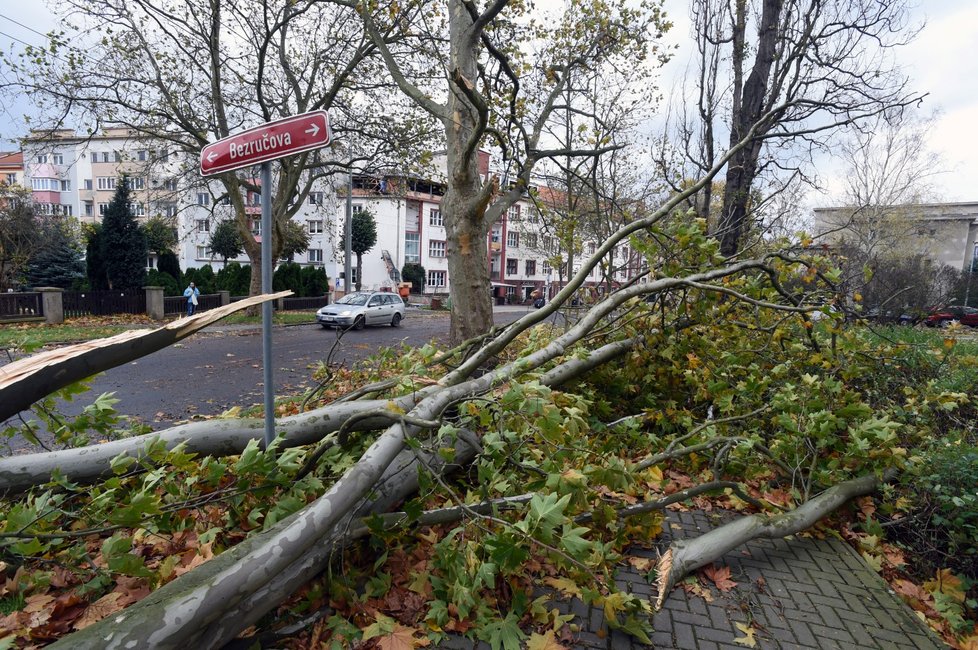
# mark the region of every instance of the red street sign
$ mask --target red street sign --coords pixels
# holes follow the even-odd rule
[[[244,131],[207,145],[201,152],[200,165],[200,174],[206,176],[229,171],[327,146],[331,139],[327,111],[314,111],[275,121]]]

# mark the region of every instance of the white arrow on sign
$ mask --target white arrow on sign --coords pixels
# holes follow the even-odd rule
[[[317,135],[320,129],[319,128],[315,123],[313,123],[310,128],[305,130],[305,133],[309,133],[314,137]]]
[[[209,162],[213,162],[216,157],[217,159],[218,155],[216,152],[212,151],[208,153],[207,158]]]

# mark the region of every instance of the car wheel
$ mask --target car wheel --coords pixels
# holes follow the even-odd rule
[[[399,327],[401,320],[402,316],[398,313],[395,313],[392,318],[391,325],[393,327]]]
[[[325,324],[321,324],[321,327],[324,329],[329,329],[329,325]]]
[[[353,325],[353,329],[358,330],[362,330],[365,326],[365,320],[363,316],[358,316],[355,320]]]

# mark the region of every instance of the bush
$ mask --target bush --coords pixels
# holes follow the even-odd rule
[[[298,296],[302,296],[302,283],[301,268],[299,264],[291,262],[281,264],[275,271],[273,275],[273,291],[278,292],[280,291],[291,290]]]
[[[168,274],[175,282],[180,278],[182,273],[177,255],[171,252],[165,252],[159,255],[157,267],[160,272]]]
[[[229,291],[231,296],[245,296],[249,294],[251,272],[250,265],[242,265],[237,262],[232,261],[219,271],[216,277],[216,284],[218,289]]]
[[[935,562],[929,573],[939,568],[949,567],[973,580],[978,578],[978,548],[975,544],[978,534],[978,447],[965,444],[945,444],[931,451],[918,466],[918,471],[907,473],[904,482],[907,492],[915,502],[911,510],[912,515],[902,531],[905,542],[914,548],[919,556]]]
[[[302,293],[298,295],[309,297],[322,296],[327,293],[329,279],[323,267],[306,266],[301,269],[301,285]]]
[[[165,296],[177,296],[182,295],[183,289],[175,278],[168,273],[160,271],[157,269],[150,269],[147,273],[147,286],[163,286]]]
[[[188,286],[190,282],[194,282],[201,294],[209,294],[216,293],[217,289],[216,279],[211,266],[208,264],[196,269],[190,268],[183,274],[182,287]]]

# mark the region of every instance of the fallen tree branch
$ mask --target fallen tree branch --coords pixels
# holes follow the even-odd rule
[[[730,551],[752,540],[762,538],[780,538],[804,531],[851,499],[873,493],[886,481],[891,480],[896,472],[887,472],[882,479],[874,475],[864,476],[835,485],[811,500],[791,511],[772,516],[757,514],[737,519],[696,538],[674,541],[658,562],[657,598],[654,609],[659,610],[674,585],[689,573],[722,557]]]
[[[182,318],[157,329],[124,332],[115,336],[46,351],[0,367],[0,422],[30,407],[33,403],[59,389],[96,374],[160,350],[197,332],[234,312],[271,300],[292,295],[291,290],[277,293],[256,296],[187,318]]]

